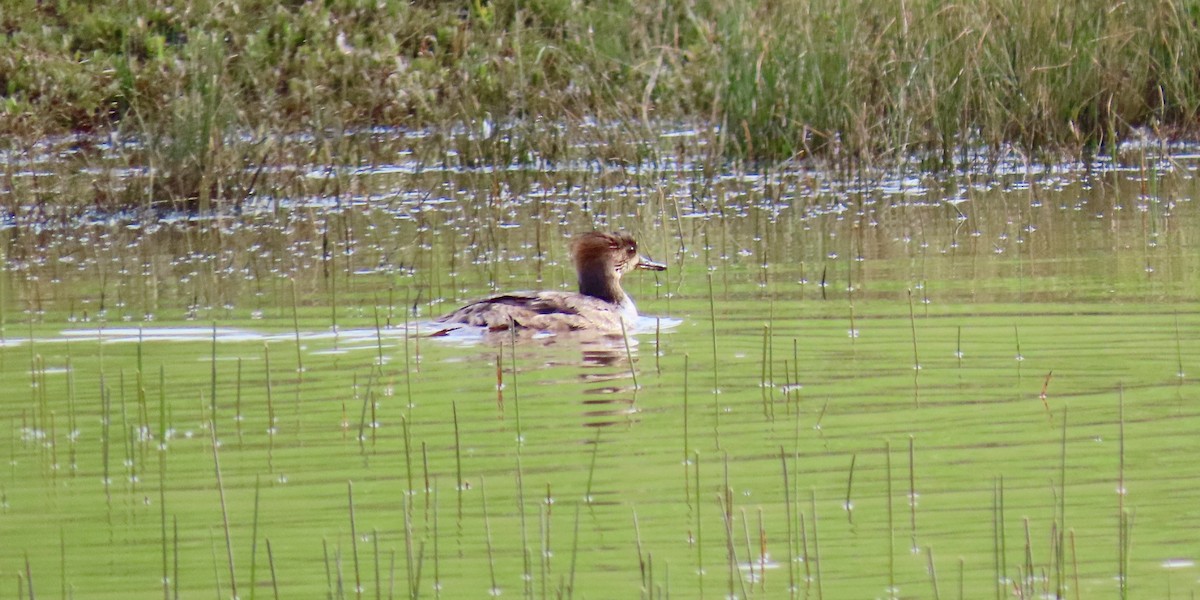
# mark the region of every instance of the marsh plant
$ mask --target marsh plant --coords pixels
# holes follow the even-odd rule
[[[0,16],[0,132],[8,164],[45,144],[72,155],[74,168],[90,169],[91,194],[60,194],[81,203],[197,207],[283,192],[329,190],[331,182],[302,181],[298,171],[387,163],[414,144],[432,162],[502,165],[587,160],[638,162],[656,157],[662,123],[688,123],[710,133],[703,137],[705,162],[746,159],[754,162],[817,157],[840,165],[910,160],[939,169],[1016,148],[1034,158],[1084,157],[1113,147],[1136,130],[1165,139],[1194,136],[1200,96],[1198,9],[1182,2],[1112,4],[1096,0],[1043,3],[996,0],[977,2],[784,0],[762,3],[704,0],[623,3],[568,0],[278,3],[261,0],[139,0],[99,5],[81,0],[16,0]],[[95,173],[115,168],[149,177],[132,185],[108,184]],[[10,184],[13,202],[45,201],[45,190]],[[422,143],[396,141],[418,133]]]

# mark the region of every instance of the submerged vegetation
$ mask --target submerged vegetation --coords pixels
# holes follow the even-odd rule
[[[297,183],[280,165],[363,165],[389,161],[397,148],[370,131],[430,131],[433,162],[504,165],[579,158],[576,148],[587,147],[590,159],[638,163],[657,151],[650,140],[658,122],[686,122],[707,131],[704,155],[709,160],[773,161],[818,156],[843,164],[921,156],[925,166],[951,167],[970,149],[1016,148],[1032,156],[1088,155],[1141,130],[1165,139],[1197,134],[1200,91],[1200,5],[1186,2],[1120,3],[1086,0],[1054,3],[984,0],[975,2],[794,0],[758,3],[723,0],[648,3],[564,0],[421,2],[335,0],[315,2],[129,0],[121,3],[15,0],[0,17],[0,134],[10,163],[46,140],[86,131],[66,143],[78,169],[102,165],[151,174],[147,181],[122,192],[99,183],[81,203],[133,205],[141,203],[235,201]]]

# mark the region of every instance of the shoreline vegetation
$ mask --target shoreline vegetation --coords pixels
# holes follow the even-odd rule
[[[702,147],[686,149],[706,165],[732,162],[757,166],[817,158],[840,168],[918,159],[924,169],[963,167],[979,149],[997,154],[1011,147],[1039,161],[1111,152],[1122,139],[1147,134],[1161,141],[1200,136],[1200,2],[1151,2],[976,0],[949,3],[930,0],[778,0],[762,3],[727,0],[598,1],[554,0],[437,2],[212,0],[170,1],[12,0],[0,16],[0,145],[9,207],[42,202],[104,206],[183,206],[202,209],[251,197],[268,184],[277,191],[297,185],[305,166],[331,169],[388,163],[399,149],[428,153],[428,164],[490,165],[547,164],[579,158],[579,147],[588,147],[587,159],[632,164],[655,158],[657,123],[695,123],[704,130]],[[13,176],[46,140],[63,140],[54,168],[92,178],[88,192],[51,200],[45,184]],[[378,129],[422,132],[420,143],[371,134]],[[143,174],[136,184],[106,181]]]

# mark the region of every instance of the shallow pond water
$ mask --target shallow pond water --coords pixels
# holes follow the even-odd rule
[[[683,164],[633,168],[591,163],[538,171],[385,166],[354,173],[352,195],[271,203],[215,218],[16,215],[0,233],[4,250],[0,384],[8,467],[0,477],[0,580],[19,597],[446,597],[1030,597],[1163,596],[1196,593],[1200,486],[1192,463],[1200,447],[1200,229],[1195,158],[1180,151],[1172,158],[1050,168],[1012,167],[952,176],[876,174],[848,181],[810,171],[702,173]],[[431,338],[433,317],[497,289],[571,289],[574,279],[565,255],[570,234],[593,228],[630,230],[669,271],[629,275],[626,287],[647,319],[627,340],[562,336]]]

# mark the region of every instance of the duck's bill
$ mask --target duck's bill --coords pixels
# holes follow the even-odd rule
[[[635,268],[640,269],[658,271],[664,271],[668,267],[664,264],[653,261],[643,256],[639,256],[639,261]]]

